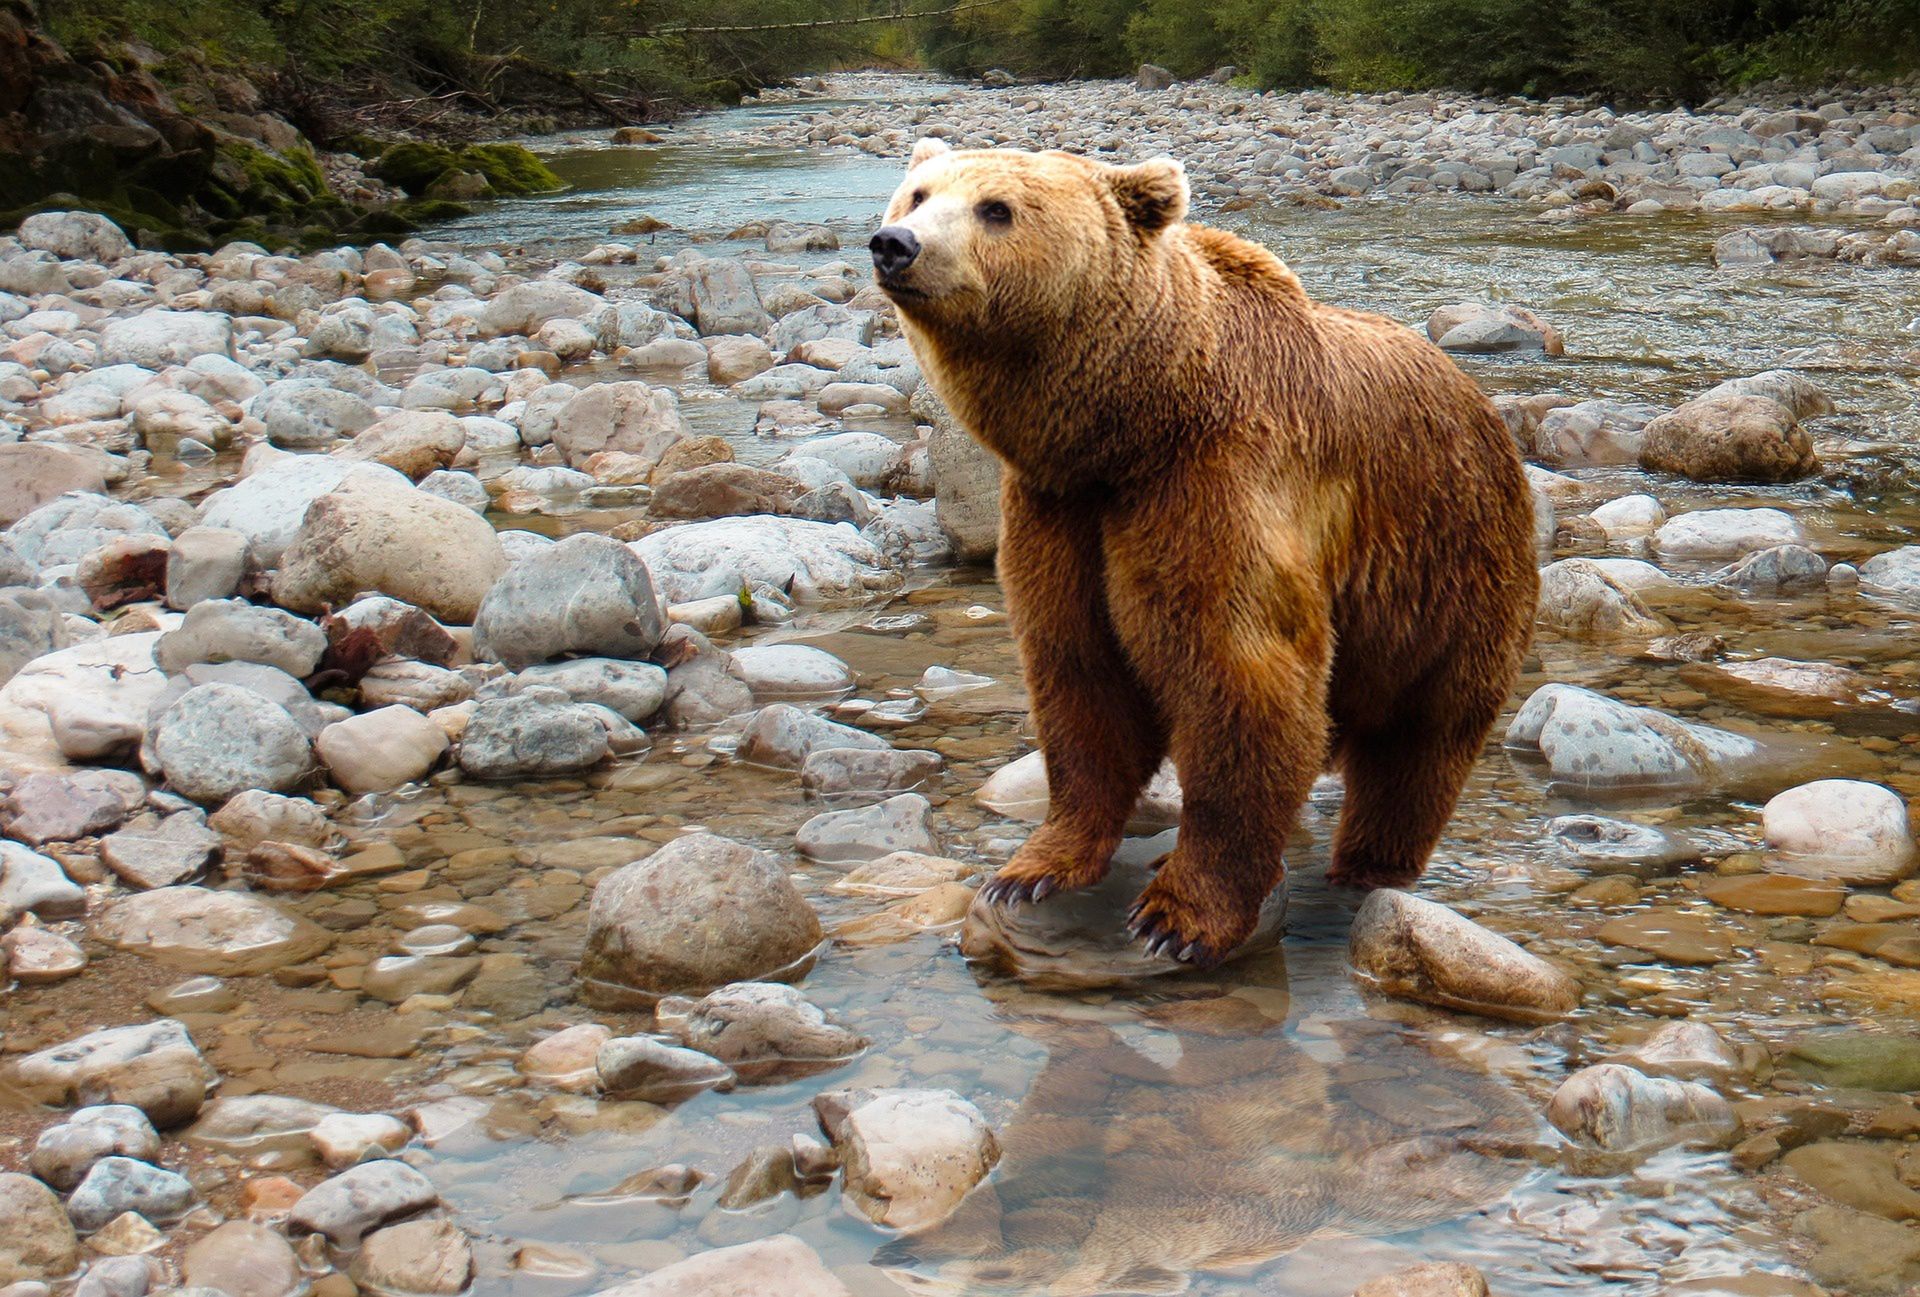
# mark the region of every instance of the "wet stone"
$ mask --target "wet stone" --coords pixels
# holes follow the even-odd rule
[[[185,1143],[232,1156],[255,1169],[285,1170],[310,1165],[317,1159],[310,1135],[319,1122],[339,1111],[330,1105],[270,1093],[218,1098],[204,1108],[197,1121],[181,1135]]]
[[[689,1047],[722,1061],[746,1084],[772,1084],[829,1070],[845,1064],[867,1047],[867,1039],[836,1023],[797,990],[781,984],[750,982],[722,987],[696,1002],[678,996],[661,1001],[656,1010],[657,1024]]]
[[[0,955],[3,959],[7,977],[23,986],[44,985],[66,980],[84,970],[87,960],[80,946],[62,934],[40,927],[21,924],[0,938]]]
[[[67,774],[31,774],[14,786],[7,798],[6,833],[31,846],[98,835],[116,828],[145,800],[145,785],[138,777],[125,772],[88,770]]]
[[[100,842],[101,859],[129,886],[145,889],[163,887],[182,882],[203,870],[222,839],[207,827],[205,817],[197,811],[180,811],[168,816],[142,815]]]
[[[466,1290],[473,1273],[472,1247],[465,1233],[450,1221],[436,1219],[407,1222],[382,1228],[366,1236],[348,1272],[365,1291],[413,1294],[417,1297],[451,1297]]]
[[[181,1218],[191,1207],[197,1197],[190,1182],[182,1175],[126,1157],[110,1156],[96,1162],[68,1199],[67,1211],[76,1228],[85,1233],[96,1230],[124,1212],[134,1211],[154,1223],[167,1224]]]
[[[77,1186],[96,1162],[111,1155],[151,1162],[159,1156],[160,1138],[143,1111],[127,1105],[100,1105],[76,1110],[68,1119],[41,1132],[34,1145],[28,1164],[35,1175],[63,1193]]]
[[[1797,1039],[1790,1045],[1784,1064],[1789,1070],[1832,1087],[1896,1092],[1920,1091],[1920,1041],[1906,1036],[1858,1030],[1824,1031]]]
[[[920,794],[904,793],[869,807],[821,813],[808,820],[799,830],[794,844],[803,855],[827,865],[847,866],[874,860],[900,851],[934,855],[941,845],[933,828],[930,803]]]
[[[797,978],[810,968],[823,935],[816,915],[776,861],[768,854],[712,834],[694,834],[674,840],[649,857],[622,867],[595,886],[580,974],[588,1002],[604,1009],[641,1006],[664,994],[702,992],[725,983],[768,978]]]
[[[1599,929],[1598,938],[1605,942],[1640,950],[1666,962],[1689,965],[1707,965],[1730,959],[1739,947],[1753,938],[1741,925],[1725,918],[1661,907],[1613,919]]]
[[[1126,931],[1125,913],[1152,876],[1146,865],[1158,853],[1150,849],[1130,854],[1124,845],[1105,880],[1091,888],[1049,896],[1042,904],[1011,907],[989,905],[976,895],[963,921],[960,944],[963,955],[985,967],[1011,974],[1039,990],[1076,989],[1125,985],[1145,979],[1188,972],[1188,967],[1166,957],[1149,954]],[[1277,888],[1263,905],[1254,934],[1227,958],[1230,964],[1274,949],[1284,934],[1287,890]]]
[[[1353,1297],[1488,1297],[1489,1289],[1485,1276],[1474,1267],[1460,1263],[1448,1262],[1417,1265],[1365,1283],[1355,1290]]]
[[[763,708],[752,717],[741,737],[737,754],[740,760],[787,769],[799,769],[815,751],[830,749],[884,750],[891,746],[886,739],[863,730],[829,721],[788,704],[778,703]]]
[[[189,886],[174,886],[129,896],[114,903],[97,927],[98,936],[109,944],[184,971],[220,976],[256,974],[310,959],[330,945],[332,937],[317,925],[256,896]]]
[[[406,1123],[386,1114],[363,1114],[336,1112],[323,1117],[306,1133],[325,1166],[336,1170],[398,1153],[410,1140],[413,1131]]]
[[[457,990],[473,979],[480,969],[480,959],[475,957],[430,956],[387,956],[375,960],[367,965],[360,989],[367,995],[396,1005],[415,995],[445,995]]]
[[[854,1297],[853,1292],[830,1271],[810,1246],[790,1234],[778,1234],[740,1245],[713,1249],[661,1268],[640,1279],[604,1290],[594,1297],[741,1297],[745,1294],[778,1294],[782,1297]]]
[[[1398,891],[1383,889],[1371,894],[1356,913],[1349,940],[1349,958],[1357,975],[1386,993],[1431,1004],[1520,1021],[1550,1021],[1570,1014],[1580,1003],[1580,987],[1568,974],[1504,938],[1439,905]]]
[[[440,1198],[430,1181],[403,1162],[384,1159],[359,1164],[313,1187],[296,1203],[290,1215],[290,1224],[297,1229],[324,1234],[338,1246],[352,1246],[373,1228],[432,1207]]]
[[[610,1097],[664,1104],[681,1102],[707,1090],[732,1088],[735,1078],[733,1070],[704,1052],[678,1047],[645,1035],[612,1038],[600,1046],[596,1059],[599,1084]]]
[[[1628,1066],[1601,1064],[1578,1071],[1558,1088],[1548,1106],[1547,1120],[1576,1143],[1609,1152],[1638,1153],[1679,1144],[1726,1145],[1739,1133],[1739,1123],[1728,1103],[1715,1092],[1700,1084],[1649,1077]]]
[[[1739,1055],[1714,1028],[1705,1023],[1682,1020],[1661,1026],[1640,1043],[1610,1055],[1606,1061],[1624,1065],[1648,1075],[1672,1079],[1723,1083],[1741,1077],[1747,1071]]]
[[[895,852],[857,866],[830,884],[830,890],[847,894],[897,898],[916,895],[942,885],[966,880],[978,872],[975,866],[959,860],[910,852]]]
[[[1788,1152],[1781,1161],[1789,1173],[1838,1203],[1885,1218],[1906,1221],[1920,1219],[1920,1193],[1904,1181],[1895,1149],[1881,1142],[1829,1141],[1805,1145]]]
[[[163,1232],[136,1212],[127,1212],[120,1215],[89,1237],[86,1244],[90,1250],[105,1256],[130,1256],[143,1255],[160,1249],[167,1241]]]
[[[1770,851],[1768,868],[1797,876],[1828,879],[1857,886],[1880,886],[1899,881],[1913,873],[1920,863],[1904,802],[1896,793],[1878,785],[1847,780],[1822,780],[1784,791],[1768,802],[1762,813],[1763,832]]]
[[[1738,911],[1760,915],[1794,915],[1825,918],[1837,913],[1847,899],[1847,889],[1835,883],[1775,874],[1757,874],[1708,879],[1701,887],[1701,895],[1715,904]]]
[[[155,1022],[99,1030],[19,1059],[11,1068],[12,1083],[35,1101],[53,1105],[124,1104],[138,1109],[162,1129],[186,1121],[198,1112],[216,1076],[178,1020],[162,1019]]]
[[[64,1279],[78,1267],[79,1253],[74,1228],[53,1191],[29,1176],[11,1172],[0,1172],[0,1283]]]
[[[817,749],[809,754],[800,770],[800,785],[809,795],[831,802],[879,799],[889,793],[920,789],[939,774],[945,762],[937,752],[922,750]]]
[[[942,1222],[957,1209],[962,1198],[991,1171],[1000,1158],[998,1141],[977,1107],[949,1091],[883,1090],[855,1104],[845,1096],[823,1095],[814,1103],[825,1131],[841,1154],[844,1171],[843,1199],[849,1211],[883,1227],[905,1230],[927,1229]]]
[[[613,1033],[604,1025],[588,1023],[567,1027],[538,1042],[525,1051],[515,1065],[517,1071],[539,1083],[570,1092],[592,1092],[599,1084],[595,1057]]]

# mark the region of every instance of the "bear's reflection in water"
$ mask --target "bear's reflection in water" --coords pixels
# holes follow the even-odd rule
[[[1180,984],[1191,997],[1152,1003],[1118,998],[1097,1005],[1004,984],[988,987],[1012,1027],[1046,1043],[1050,1057],[1002,1135],[1003,1158],[995,1173],[942,1226],[886,1244],[876,1260],[910,1293],[1063,1297],[1184,1292],[1194,1272],[1251,1265],[1284,1255],[1321,1232],[1386,1234],[1433,1224],[1484,1208],[1505,1196],[1528,1170],[1520,1151],[1538,1136],[1537,1116],[1504,1086],[1424,1049],[1416,1034],[1390,1023],[1344,1022],[1307,1041],[1287,1034],[1284,958],[1278,951],[1248,959],[1234,970],[1234,989]]]

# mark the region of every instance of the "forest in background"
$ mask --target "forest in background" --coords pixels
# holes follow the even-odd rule
[[[1701,99],[1724,89],[1777,78],[1809,84],[1900,77],[1920,69],[1919,0],[1370,0],[41,0],[42,21],[70,50],[107,50],[132,39],[190,70],[239,70],[267,87],[269,100],[311,132],[326,134],[317,109],[335,100],[447,99],[473,112],[541,100],[632,120],[734,98],[796,75],[857,63],[926,67],[967,76],[1000,67],[1021,78],[1112,77],[1150,61],[1191,77],[1228,65],[1259,88],[1448,89],[1534,94],[1584,93],[1631,102]]]

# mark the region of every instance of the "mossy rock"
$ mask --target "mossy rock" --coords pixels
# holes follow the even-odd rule
[[[408,141],[387,146],[369,168],[370,175],[415,195],[424,194],[439,178],[455,171],[476,171],[485,176],[493,190],[503,196],[550,192],[563,188],[565,183],[529,150],[511,143],[471,145],[457,151],[440,145],[419,141]]]

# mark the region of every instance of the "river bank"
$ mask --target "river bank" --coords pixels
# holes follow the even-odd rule
[[[420,239],[292,256],[237,244],[210,256],[144,252],[100,219],[42,216],[0,244],[0,543],[7,1031],[0,1043],[0,1274],[115,1291],[704,1294],[742,1283],[802,1294],[1185,1292],[1337,1297],[1423,1262],[1471,1265],[1501,1294],[1896,1294],[1920,1281],[1908,1151],[1916,1116],[1912,799],[1918,792],[1914,273],[1890,257],[1801,256],[1740,264],[1715,250],[1742,229],[1897,235],[1912,158],[1859,145],[1904,108],[1860,104],[1750,145],[1648,118],[1649,186],[1752,194],[1760,167],[1815,167],[1790,220],[1571,191],[1635,181],[1604,153],[1575,178],[1541,158],[1615,128],[1583,108],[1508,113],[1181,87],[1153,98],[1121,84],[986,93],[909,78],[847,78],[823,102],[776,102],[680,123],[638,148],[598,132],[524,141],[573,189],[485,205]],[[1533,468],[1547,589],[1534,655],[1413,906],[1366,914],[1323,882],[1338,783],[1317,790],[1265,943],[1212,976],[1175,977],[1111,942],[1114,897],[969,919],[974,884],[1021,841],[1046,804],[990,553],[994,471],[931,403],[859,250],[914,130],[1097,146],[1123,109],[1143,123],[1112,155],[1175,149],[1201,183],[1201,213],[1281,250],[1316,294],[1427,330],[1497,398]],[[1495,146],[1516,163],[1505,193],[1441,188],[1405,168],[1470,162]],[[1164,780],[1136,813],[1122,884],[1165,848],[1178,786]],[[1426,115],[1454,125],[1371,161],[1343,151]],[[1711,190],[1664,177],[1716,152],[1732,164]],[[1303,165],[1261,173],[1276,114]],[[1820,180],[1868,173],[1876,192],[1823,198]],[[1368,168],[1366,194],[1320,193],[1346,165]]]

